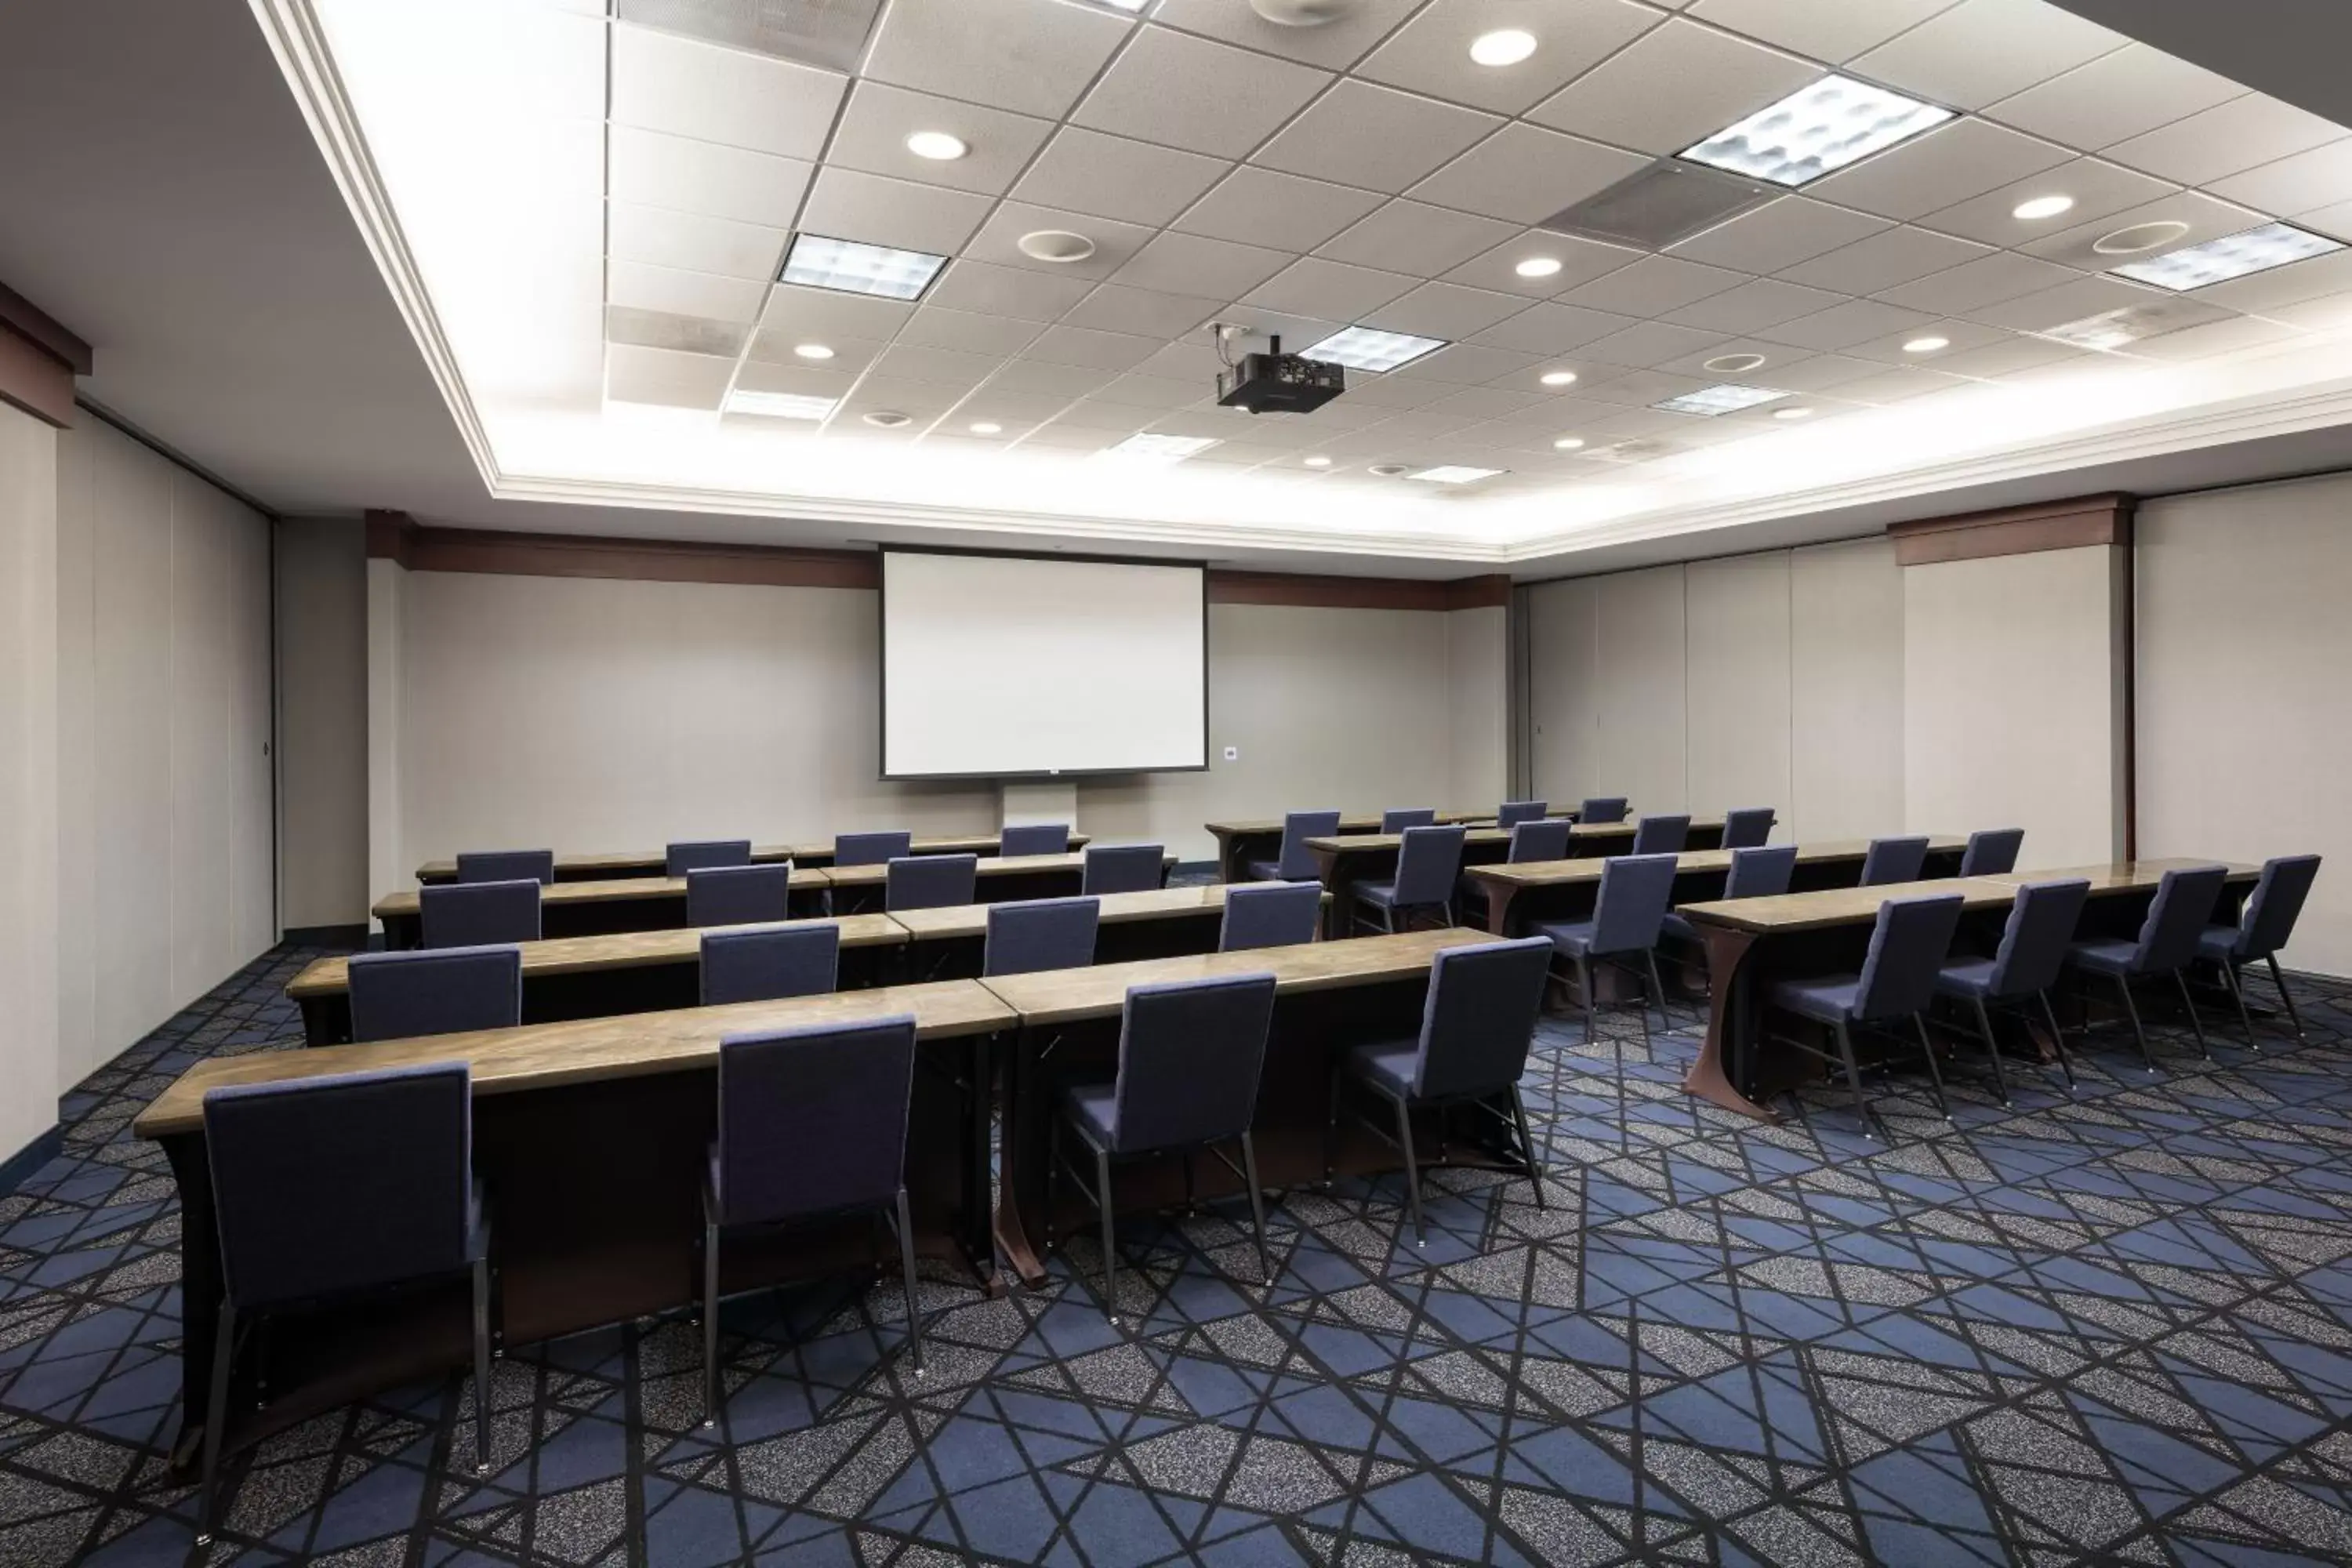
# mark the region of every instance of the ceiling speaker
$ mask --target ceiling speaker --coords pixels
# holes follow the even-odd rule
[[[614,15],[618,20],[835,70],[848,71],[856,68],[881,6],[881,0],[616,0]]]
[[[1279,26],[1298,27],[1320,26],[1341,18],[1360,9],[1360,0],[1250,0],[1252,9],[1263,19]]]

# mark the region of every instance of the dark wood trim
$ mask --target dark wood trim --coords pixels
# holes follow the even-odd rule
[[[75,405],[74,373],[68,363],[48,353],[42,345],[0,321],[0,401],[46,424],[60,428],[71,426]]]
[[[1496,574],[1454,580],[1446,583],[1447,597],[1446,608],[1450,610],[1478,608],[1507,608],[1510,603],[1513,583],[1509,575]]]
[[[1498,574],[1448,581],[1266,573],[1212,569],[1208,574],[1208,598],[1212,604],[1301,607],[1433,611],[1507,605],[1511,579]]]
[[[2135,498],[2126,494],[2107,494],[2033,506],[1890,524],[1886,531],[1895,545],[1898,565],[1910,566],[2095,545],[2129,546]]]
[[[408,514],[394,510],[368,510],[363,514],[365,535],[365,552],[367,558],[390,560],[405,569],[414,567],[413,555],[415,538],[422,531]]]
[[[874,552],[421,527],[403,512],[371,511],[366,514],[368,556],[395,561],[408,570],[537,576],[871,589],[879,587],[879,557]]]
[[[64,363],[75,376],[93,374],[94,355],[89,344],[6,285],[0,282],[0,323]]]

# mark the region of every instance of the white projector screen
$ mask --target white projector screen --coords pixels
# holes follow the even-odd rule
[[[882,771],[885,778],[997,776],[1202,769],[1207,765],[1205,569],[1199,566],[886,550],[882,557]]]

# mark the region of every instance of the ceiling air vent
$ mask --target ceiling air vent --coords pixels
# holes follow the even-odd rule
[[[1541,228],[1653,250],[1662,249],[1771,200],[1782,193],[1768,186],[1672,159],[1663,159],[1540,223]]]
[[[849,71],[856,67],[882,0],[616,0],[617,20],[835,70]]]

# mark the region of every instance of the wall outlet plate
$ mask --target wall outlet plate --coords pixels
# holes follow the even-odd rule
[[[1223,748],[1223,760],[1228,763],[1237,762],[1239,757],[1239,747],[1230,745]]]

